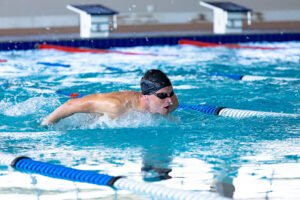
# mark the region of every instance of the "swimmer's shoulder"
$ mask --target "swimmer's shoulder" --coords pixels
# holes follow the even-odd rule
[[[92,94],[86,97],[88,97],[94,99],[100,99],[98,100],[109,99],[118,99],[122,100],[129,99],[140,96],[141,94],[140,92],[129,90],[125,90],[123,91],[119,91],[107,93],[98,93]]]
[[[121,94],[126,95],[137,96],[141,94],[141,93],[136,91],[130,90],[123,90],[125,91],[120,91]]]

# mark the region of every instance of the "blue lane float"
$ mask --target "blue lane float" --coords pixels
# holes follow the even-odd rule
[[[57,63],[47,62],[37,62],[37,64],[38,64],[51,67],[61,67],[68,68],[72,65],[68,64]]]
[[[126,71],[119,68],[109,66],[105,66],[105,70],[112,71],[114,73],[131,73],[140,72],[142,71],[138,69],[134,70]]]
[[[201,112],[206,114],[213,115],[218,115],[219,111],[223,108],[222,107],[218,107],[211,105],[194,105],[180,104],[178,107],[178,108],[188,110],[193,110]]]
[[[210,76],[219,76],[228,78],[236,80],[242,80],[243,76],[242,75],[232,74],[228,74],[216,72],[212,73],[211,72]]]
[[[216,72],[209,74],[212,76],[218,76],[227,78],[235,80],[250,81],[257,81],[261,80],[270,79],[286,81],[296,81],[300,80],[299,78],[280,77],[276,77],[262,76],[244,75],[232,74],[228,74]]]
[[[114,181],[121,177],[115,177],[102,174],[99,174],[88,171],[84,171],[70,168],[62,166],[55,165],[32,160],[30,158],[24,157],[18,157],[13,163],[12,167],[13,167],[18,170],[31,173],[37,173],[45,176],[72,181],[81,182],[85,182],[98,185],[111,186],[113,185]]]
[[[123,73],[124,71],[118,68],[108,66],[104,68],[106,69],[105,70],[111,71],[119,73]]]
[[[170,188],[160,185],[148,183],[139,182],[132,180],[128,179],[123,176],[112,176],[104,174],[100,174],[95,172],[83,170],[75,169],[68,167],[33,160],[27,157],[22,156],[16,157],[8,154],[0,153],[0,165],[10,166],[17,170],[22,172],[39,174],[48,177],[67,180],[75,182],[81,182],[99,185],[103,186],[107,186],[117,190],[125,190],[151,196],[156,199],[183,200],[187,199],[192,200],[211,199],[218,200],[222,200],[229,199],[218,195],[215,193],[205,191],[201,192],[188,191],[184,190]]]

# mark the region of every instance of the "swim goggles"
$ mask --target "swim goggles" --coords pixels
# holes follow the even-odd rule
[[[160,99],[164,99],[168,97],[172,97],[174,95],[174,91],[173,90],[169,93],[151,93]]]

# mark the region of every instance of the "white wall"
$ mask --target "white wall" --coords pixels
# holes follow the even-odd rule
[[[34,0],[0,0],[0,28],[24,28],[47,27],[77,26],[79,24],[78,15],[66,9],[66,4],[95,3],[99,3],[116,10],[120,12],[118,19],[119,24],[140,23],[186,23],[197,18],[199,14],[204,14],[208,21],[212,20],[212,13],[210,10],[199,5],[199,0],[113,0]],[[256,12],[262,12],[264,21],[300,21],[300,0],[242,0],[231,0],[231,1],[245,6],[251,8]],[[219,1],[217,0],[209,0],[212,1]]]

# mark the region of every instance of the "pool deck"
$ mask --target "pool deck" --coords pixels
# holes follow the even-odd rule
[[[210,35],[214,35],[212,31],[213,27],[211,23],[205,23],[201,23],[179,24],[159,24],[137,25],[127,25],[119,26],[118,29],[111,33],[108,38],[135,38],[146,37],[169,36],[175,36]],[[79,31],[79,27],[60,27],[52,28],[46,27],[48,28],[24,29],[4,29],[0,30],[0,42],[28,41],[56,40],[61,40],[80,39]],[[264,34],[269,33],[300,33],[300,21],[290,21],[286,22],[258,22],[254,23],[250,26],[245,25],[243,33],[241,33],[238,35],[258,33]]]

